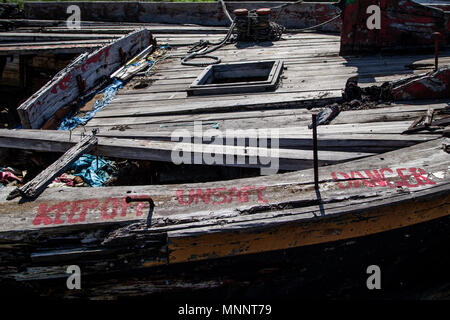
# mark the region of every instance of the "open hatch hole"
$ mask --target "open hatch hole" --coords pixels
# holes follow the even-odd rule
[[[194,81],[187,90],[188,95],[208,95],[232,93],[261,92],[276,89],[283,69],[283,62],[280,60],[272,60],[270,61],[263,61],[227,63],[212,65],[205,68],[202,72]]]

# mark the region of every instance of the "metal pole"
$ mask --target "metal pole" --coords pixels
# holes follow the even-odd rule
[[[312,115],[312,119],[313,139],[313,151],[314,171],[314,178],[315,188],[319,190],[319,183],[318,162],[318,154],[317,133],[317,114],[313,113]]]
[[[434,71],[436,71],[438,70],[438,66],[439,50],[439,42],[441,34],[438,32],[434,32],[433,35],[435,42],[435,67]]]

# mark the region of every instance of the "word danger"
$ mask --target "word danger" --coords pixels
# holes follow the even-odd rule
[[[250,191],[256,191],[257,203],[266,203],[269,201],[263,198],[263,191],[267,188],[264,186],[244,186],[239,189],[233,187],[228,189],[226,188],[204,189],[192,189],[185,193],[185,190],[177,190],[176,192],[178,203],[184,206],[190,205],[194,203],[197,204],[201,201],[205,204],[210,204],[217,205],[235,202],[245,203],[249,202]]]
[[[332,176],[335,181],[349,180],[346,182],[337,182],[338,187],[342,189],[351,188],[359,188],[360,186],[373,187],[388,187],[395,188],[405,186],[403,187],[414,188],[426,185],[435,185],[436,183],[427,177],[427,172],[420,168],[400,168],[396,169],[382,168],[383,169],[358,171],[352,171],[348,173],[342,172],[332,172]],[[398,178],[398,181],[393,179]]]
[[[110,220],[119,217],[124,217],[127,215],[129,207],[136,207],[134,211],[137,217],[143,215],[143,207],[147,204],[144,202],[137,202],[134,205],[125,201],[126,197],[121,198],[108,198],[101,202],[97,199],[93,199],[79,200],[71,202],[67,201],[63,201],[50,206],[45,203],[40,205],[36,216],[33,221],[33,225],[52,225],[71,224],[85,222],[87,214],[100,209],[100,218],[103,220]]]

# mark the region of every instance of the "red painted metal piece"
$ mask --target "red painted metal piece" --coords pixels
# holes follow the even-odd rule
[[[448,43],[450,31],[449,26],[450,13],[433,7],[421,5],[413,1],[409,0],[398,1],[394,0],[355,0],[351,2],[349,0],[343,12],[343,25],[341,35],[341,55],[348,55],[364,53],[375,53],[384,50],[404,50],[418,48],[430,48],[434,47],[434,40],[432,36],[433,32],[439,32],[444,36],[442,40],[444,45]],[[368,7],[372,5],[378,5],[381,11],[380,13],[381,29],[368,30],[367,21],[372,14],[367,12]]]
[[[244,16],[248,15],[248,10],[246,9],[236,9],[232,12],[237,16]]]
[[[256,13],[259,15],[269,15],[271,13],[271,9],[269,8],[261,8],[257,10],[256,9]]]
[[[415,79],[393,88],[392,93],[394,100],[430,99],[437,99],[450,98],[450,68],[445,68],[433,73]]]

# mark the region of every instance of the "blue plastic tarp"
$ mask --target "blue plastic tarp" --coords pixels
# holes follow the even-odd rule
[[[84,181],[92,187],[102,187],[107,180],[111,177],[111,173],[114,171],[112,162],[106,160],[102,157],[98,157],[98,168],[97,165],[97,157],[88,154],[84,154],[71,166],[71,170],[74,170],[73,176],[74,175],[82,177]],[[58,129],[59,130],[71,130],[75,128],[79,125],[83,125],[93,118],[96,113],[109,104],[114,97],[118,89],[122,87],[123,82],[114,78],[114,82],[98,93],[103,92],[103,96],[101,99],[97,100],[92,110],[87,113],[82,117],[78,117],[70,115],[64,119]]]
[[[97,100],[92,110],[87,113],[82,117],[75,117],[77,116],[72,117],[70,115],[63,120],[59,126],[58,130],[71,130],[75,128],[79,125],[82,125],[86,123],[95,116],[95,114],[109,104],[111,100],[115,97],[117,90],[123,86],[123,81],[116,79],[114,79],[114,82],[108,86],[102,91],[99,92],[103,92],[103,96],[102,99]]]
[[[106,160],[102,157],[98,157],[98,169],[97,166],[97,157],[89,154],[83,154],[76,162],[71,165],[71,170],[74,170],[73,175],[81,176],[86,183],[93,187],[99,187],[103,186],[106,181],[111,177],[111,174],[114,170],[113,166],[111,161]]]

